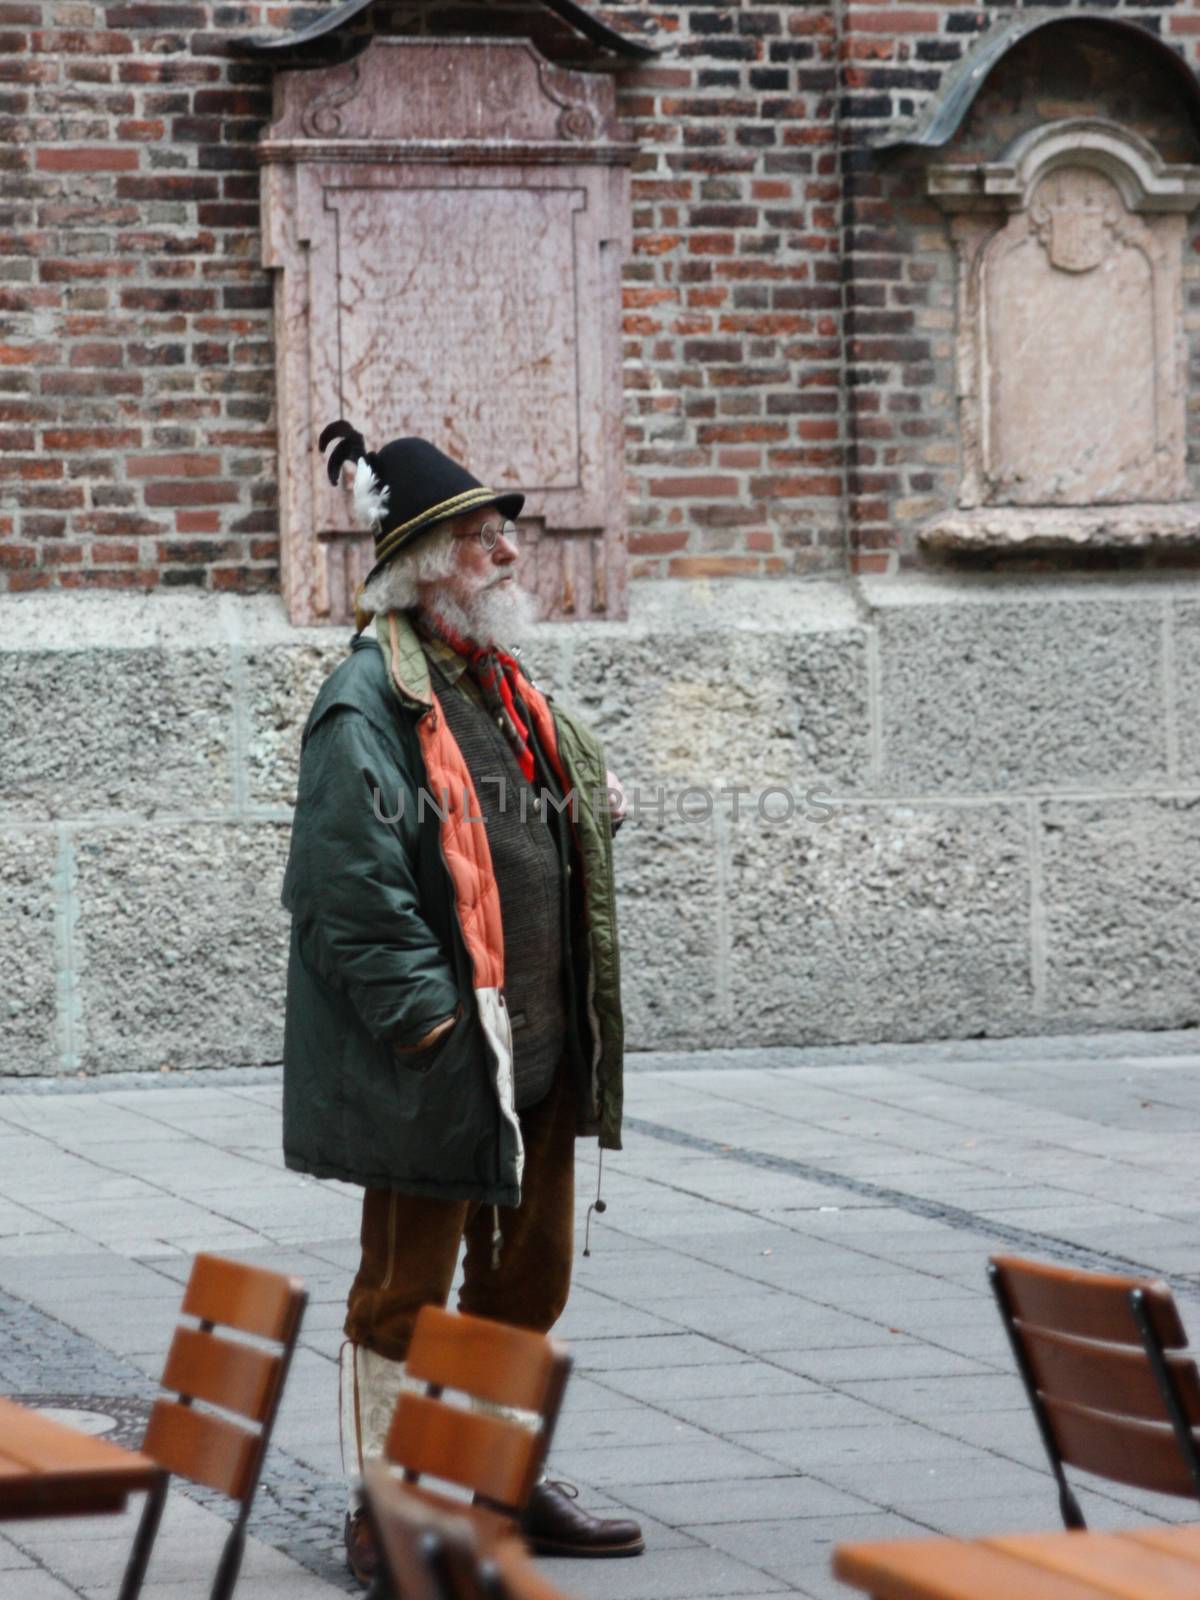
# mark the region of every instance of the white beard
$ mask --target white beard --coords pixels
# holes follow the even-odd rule
[[[485,647],[507,648],[520,643],[528,634],[537,619],[535,598],[528,592],[514,582],[490,586],[477,592],[464,604],[443,591],[436,596],[436,614],[463,638]]]

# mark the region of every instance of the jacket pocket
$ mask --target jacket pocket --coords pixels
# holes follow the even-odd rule
[[[388,1045],[394,1065],[402,1072],[412,1072],[420,1075],[432,1071],[443,1057],[453,1037],[464,1019],[464,1008],[460,1001],[456,1008],[452,1026],[444,1031],[436,1040],[421,1049],[415,1049]]]

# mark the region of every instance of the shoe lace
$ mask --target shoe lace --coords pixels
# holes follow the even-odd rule
[[[564,1480],[554,1480],[546,1479],[547,1484],[561,1493],[566,1497],[573,1500],[578,1499],[580,1492],[578,1486]]]

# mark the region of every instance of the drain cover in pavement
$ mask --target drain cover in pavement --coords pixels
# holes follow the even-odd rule
[[[86,1433],[105,1437],[128,1448],[140,1448],[151,1402],[136,1397],[68,1394],[12,1394],[9,1398],[31,1410]]]

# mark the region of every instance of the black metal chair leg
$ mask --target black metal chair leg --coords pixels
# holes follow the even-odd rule
[[[140,1593],[164,1507],[169,1477],[164,1473],[161,1479],[148,1493],[120,1590],[119,1600],[136,1600]]]
[[[1059,1503],[1064,1525],[1068,1530],[1082,1530],[1086,1528],[1086,1523],[1080,1507],[1074,1494],[1064,1480],[1060,1485]]]
[[[245,1525],[240,1519],[232,1530],[225,1544],[210,1594],[210,1600],[228,1600],[232,1594],[240,1571],[245,1547]]]

